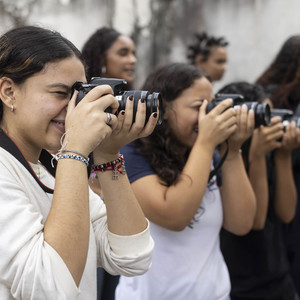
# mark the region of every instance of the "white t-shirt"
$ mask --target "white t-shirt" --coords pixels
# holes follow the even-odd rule
[[[90,215],[91,219],[89,247],[85,269],[79,287],[77,287],[65,263],[54,249],[44,241],[43,228],[52,203],[52,194],[48,194],[43,191],[32,176],[20,162],[4,149],[0,147],[0,293],[0,300],[20,299],[25,300],[59,300],[63,299],[70,300],[96,300],[97,283],[96,278],[96,266],[103,266],[110,274],[121,274],[127,276],[143,274],[151,265],[151,254],[153,250],[153,241],[150,236],[149,228],[139,234],[131,236],[118,236],[108,231],[106,219],[106,209],[102,200],[90,190]],[[41,166],[33,165],[35,172],[39,174],[42,181],[50,188],[54,188],[54,178]]]
[[[148,272],[141,276],[128,278],[121,276],[119,284],[116,291],[116,300],[210,300],[227,299],[230,291],[230,281],[227,268],[220,250],[219,239],[219,233],[222,225],[223,217],[222,205],[219,190],[215,183],[207,188],[202,203],[189,227],[180,232],[171,231],[163,228],[153,223],[150,224],[151,234],[155,242],[155,246],[153,257],[152,266]]]

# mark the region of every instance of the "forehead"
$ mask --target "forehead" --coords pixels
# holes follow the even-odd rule
[[[227,56],[227,49],[224,47],[218,46],[214,46],[212,47],[211,48],[211,56],[223,58],[226,58]]]
[[[59,82],[63,82],[68,85],[73,85],[75,81],[86,81],[84,65],[77,57],[73,56],[68,58],[63,59],[56,62],[51,62],[45,65],[44,69],[39,73],[36,74],[36,78],[43,81],[47,84],[54,81]]]
[[[192,86],[191,86],[183,91],[182,93],[175,101],[183,105],[189,105],[196,101],[205,99],[209,101],[213,100],[213,90],[212,85],[208,79],[204,77],[195,80]]]
[[[133,41],[130,37],[124,35],[120,35],[115,41],[109,49],[110,50],[114,51],[118,51],[120,48],[124,48],[135,49],[135,45]]]

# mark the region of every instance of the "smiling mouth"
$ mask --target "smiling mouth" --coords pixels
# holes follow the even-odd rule
[[[126,69],[123,71],[130,74],[134,74],[135,72],[135,70],[133,69]]]
[[[63,121],[58,121],[52,120],[52,121],[59,130],[63,132],[65,131],[65,122]]]

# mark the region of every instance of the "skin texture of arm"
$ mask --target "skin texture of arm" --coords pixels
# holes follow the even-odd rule
[[[296,124],[293,122],[286,127],[286,131],[282,143],[282,147],[276,150],[274,154],[275,169],[276,173],[275,194],[275,209],[278,217],[281,221],[285,223],[289,223],[293,218],[295,214],[297,201],[297,193],[293,176],[292,169],[292,165],[291,152],[300,146],[300,129],[296,128]]]
[[[238,128],[228,140],[228,155],[222,167],[222,186],[221,191],[224,215],[223,227],[227,230],[238,235],[243,235],[249,232],[252,227],[256,208],[256,202],[254,193],[246,172],[242,158],[240,154],[240,148],[244,141],[252,134],[254,127],[254,113],[251,109],[248,114],[246,105],[243,105],[238,111],[237,117],[238,121]],[[221,152],[224,151],[224,146],[221,147]]]
[[[252,229],[256,230],[260,230],[264,228],[267,215],[268,208],[269,202],[269,188],[267,167],[266,160],[266,154],[271,151],[281,146],[281,144],[278,140],[283,136],[283,127],[281,123],[279,118],[273,118],[270,125],[266,127],[262,126],[254,131],[253,136],[251,142],[249,154],[249,178],[254,191],[256,196],[257,208]]]

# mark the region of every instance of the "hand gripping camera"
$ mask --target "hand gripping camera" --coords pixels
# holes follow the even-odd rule
[[[248,108],[249,109],[253,109],[255,114],[255,128],[257,128],[261,125],[268,126],[270,122],[271,114],[270,106],[266,103],[251,102],[247,102],[242,95],[238,94],[216,94],[215,99],[214,99],[209,103],[208,104],[206,110],[207,114],[209,112],[216,106],[221,102],[229,98],[233,99],[233,104],[229,107],[241,106],[242,104],[246,104]]]
[[[153,112],[158,112],[158,118],[157,125],[161,125],[163,118],[162,105],[162,101],[160,93],[153,93],[151,94],[147,91],[134,90],[124,91],[127,84],[126,80],[120,79],[111,78],[93,77],[90,82],[86,84],[78,81],[73,85],[72,90],[78,90],[79,92],[76,101],[77,105],[89,91],[98,85],[102,85],[106,84],[111,86],[113,90],[115,96],[119,102],[119,106],[116,114],[125,109],[126,101],[128,97],[132,95],[134,103],[133,114],[133,123],[135,120],[135,116],[137,111],[137,107],[139,99],[144,99],[146,106],[146,123]],[[109,107],[104,111],[111,112],[111,108]]]
[[[290,122],[295,121],[296,123],[296,127],[299,128],[300,128],[300,117],[295,115],[294,114],[292,110],[284,109],[272,109],[271,112],[271,117],[278,116],[280,116],[282,119],[282,124],[284,125],[284,129]]]

